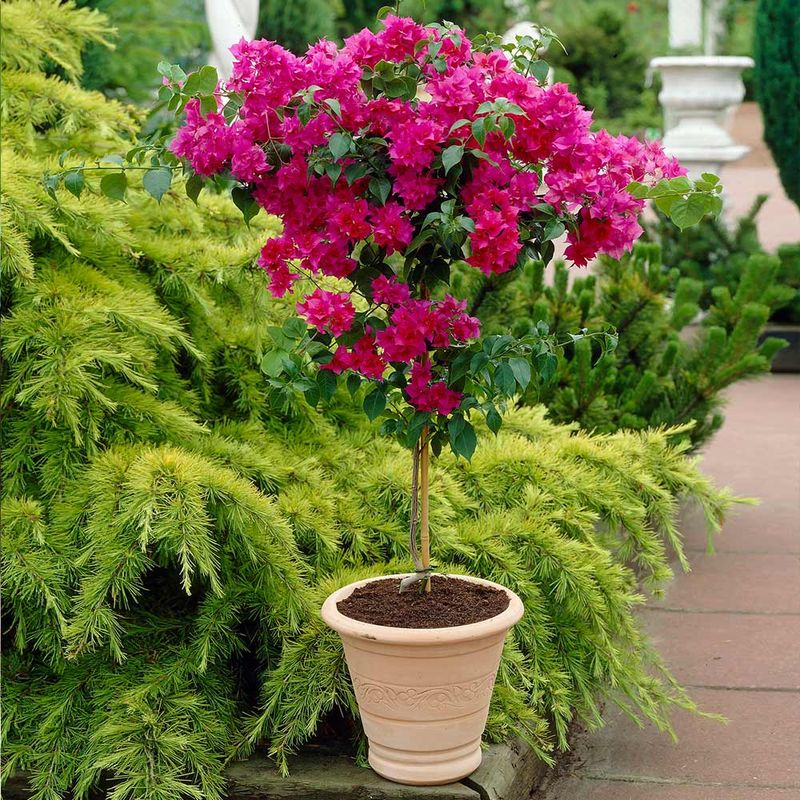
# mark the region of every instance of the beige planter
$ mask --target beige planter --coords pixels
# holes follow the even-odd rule
[[[481,762],[481,739],[487,719],[490,701],[506,633],[523,615],[523,603],[516,594],[492,582],[470,577],[464,579],[505,590],[511,599],[508,608],[496,617],[476,623],[449,628],[409,629],[375,625],[358,621],[343,615],[336,608],[337,603],[350,595],[355,588],[376,579],[360,581],[341,588],[328,597],[322,608],[322,617],[341,637],[365,732],[369,740],[369,763],[378,774],[393,781],[414,785],[436,785],[458,781],[473,772]]]

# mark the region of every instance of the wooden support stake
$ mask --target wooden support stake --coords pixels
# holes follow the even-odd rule
[[[429,514],[429,473],[430,451],[427,439],[428,431],[426,427],[422,433],[422,445],[420,457],[420,502],[421,510],[420,529],[421,557],[423,568],[428,568],[430,564]],[[431,581],[429,575],[424,586],[427,593],[431,591]]]

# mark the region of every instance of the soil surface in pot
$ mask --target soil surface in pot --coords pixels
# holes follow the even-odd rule
[[[350,596],[336,603],[340,613],[353,619],[377,625],[404,628],[435,628],[461,626],[478,622],[497,616],[507,608],[510,601],[507,593],[495,588],[451,577],[433,575],[431,593],[421,592],[415,588],[400,594],[398,579],[376,580],[355,589]]]

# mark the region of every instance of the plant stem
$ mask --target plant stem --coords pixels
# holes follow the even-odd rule
[[[428,427],[422,431],[422,441],[420,457],[420,506],[421,510],[420,521],[420,531],[421,555],[423,568],[427,569],[430,565],[429,515],[429,473],[430,451],[428,440]],[[425,579],[425,592],[431,592],[431,585],[430,574]]]

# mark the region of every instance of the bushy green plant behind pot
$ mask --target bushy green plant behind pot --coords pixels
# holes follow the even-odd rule
[[[751,257],[755,255],[766,256],[758,236],[756,218],[767,199],[767,195],[759,195],[748,213],[738,219],[731,229],[721,220],[708,217],[695,227],[679,231],[661,213],[657,214],[656,219],[646,225],[647,237],[662,247],[664,263],[678,269],[681,275],[701,281],[703,289],[700,299],[701,308],[706,309],[714,302],[714,287],[726,287],[731,294],[735,294],[746,273]],[[776,250],[777,267],[768,273],[773,277],[761,300],[770,308],[770,322],[800,324],[800,243],[782,245]]]
[[[713,304],[697,333],[686,337],[681,332],[698,314],[704,285],[699,280],[679,276],[679,270],[663,268],[659,246],[640,244],[622,261],[603,258],[591,274],[570,282],[565,264],[557,263],[552,284],[545,281],[541,262],[531,262],[521,276],[509,282],[478,282],[473,288],[473,308],[488,329],[521,331],[542,323],[568,337],[576,330],[609,327],[619,336],[617,349],[601,354],[590,338],[578,338],[560,355],[556,380],[524,395],[524,402],[546,404],[550,417],[559,422],[577,421],[584,429],[605,432],[621,429],[694,423],[688,435],[694,448],[700,446],[722,423],[720,392],[733,382],[768,371],[773,356],[782,345],[775,338],[758,345],[758,339],[775,300],[774,283],[778,261],[762,254],[751,256],[742,269],[742,277],[734,293],[722,286],[715,290]]]

